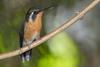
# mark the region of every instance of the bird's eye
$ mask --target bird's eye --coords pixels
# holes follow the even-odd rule
[[[35,11],[34,10],[34,14],[37,14],[39,12]]]

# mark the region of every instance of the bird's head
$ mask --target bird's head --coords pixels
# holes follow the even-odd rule
[[[38,16],[38,17],[41,17],[43,13],[44,12],[38,9],[29,9],[26,15],[26,20],[28,23],[29,21],[34,21],[34,19]],[[39,15],[39,16],[38,15]]]
[[[40,18],[42,17],[44,11],[52,7],[51,5],[50,7],[49,7],[42,9],[36,9],[30,8],[27,13],[26,16],[26,18],[25,18],[27,22],[34,21],[37,17]]]

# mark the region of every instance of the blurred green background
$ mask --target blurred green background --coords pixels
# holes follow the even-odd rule
[[[100,67],[100,62],[99,51],[100,45],[99,47],[100,42],[100,38],[99,36],[100,32],[99,27],[100,29],[100,4],[99,4],[85,16],[76,23],[64,31],[55,36],[42,44],[40,46],[33,48],[32,56],[32,60],[28,62],[22,63],[19,57],[20,56],[17,56],[1,60],[0,61],[0,67]],[[41,37],[52,31],[59,26],[65,22],[69,18],[77,12],[81,10],[93,0],[1,0],[0,3],[0,54],[12,51],[19,48],[19,36],[18,34],[21,26],[24,21],[25,16],[28,9],[32,7],[35,9],[36,8],[45,8],[52,5],[56,5],[54,8],[46,10],[44,14],[43,21],[43,27],[41,33]]]

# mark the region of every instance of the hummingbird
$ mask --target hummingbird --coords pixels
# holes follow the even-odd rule
[[[48,8],[40,9],[32,9],[32,8],[27,11],[25,18],[25,20],[22,25],[19,33],[19,37],[20,41],[19,40],[20,44],[20,48],[24,47],[25,46],[30,45],[35,41],[40,38],[40,34],[42,27],[42,20],[44,12],[44,10],[48,9],[49,8],[51,7],[46,7]],[[25,52],[20,55],[21,59],[23,62],[27,61],[31,61],[30,60],[32,56],[31,57],[32,53],[32,49],[30,49],[30,50]]]
[[[22,46],[31,45],[35,40],[39,39],[40,35],[40,32],[42,27],[42,23],[43,11],[38,9],[29,9],[26,15],[24,23],[22,25],[20,33],[19,31],[20,41],[20,48],[24,47]],[[32,53],[32,49],[28,50],[30,51],[27,51],[20,55],[21,58],[23,62],[25,61],[29,61],[31,58]]]

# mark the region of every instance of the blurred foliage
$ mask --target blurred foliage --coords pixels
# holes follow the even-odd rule
[[[3,37],[1,35],[3,34],[0,34],[0,47],[3,47],[1,48],[0,48],[0,52],[4,52],[5,50],[5,48],[3,44],[4,42],[3,41]]]
[[[39,65],[38,63],[39,67],[77,67],[79,63],[79,58],[80,60],[79,55],[79,53],[77,47],[76,48],[75,44],[65,32],[63,32],[55,36],[48,41],[48,45],[50,50],[50,54],[46,55],[39,60]]]

